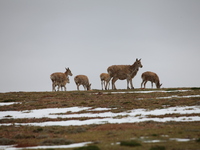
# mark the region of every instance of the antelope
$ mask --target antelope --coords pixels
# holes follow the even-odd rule
[[[66,86],[64,86],[68,83],[70,83],[69,78],[68,76],[66,79],[66,81],[65,79],[62,83],[56,82],[55,83],[55,87],[58,86],[59,86],[59,83],[62,91],[64,87],[64,91],[66,91]],[[58,90],[59,92],[59,89]]]
[[[70,76],[74,75],[70,72],[72,71],[68,68],[64,68],[67,70],[63,73],[61,72],[52,73],[50,76],[51,81],[52,79],[52,91],[56,91],[55,88],[57,85],[58,87],[58,92],[60,87],[64,87],[66,91],[66,87],[65,86],[67,82],[67,80],[69,80],[68,76],[70,75]]]
[[[133,77],[137,74],[138,70],[143,67],[141,63],[141,59],[136,59],[136,60],[133,65],[114,65],[107,68],[107,71],[110,76],[110,80],[112,77],[112,89],[116,89],[115,83],[118,79],[123,80],[127,79],[127,89],[131,89],[129,87],[129,82],[130,84],[132,89],[134,89],[132,82]]]
[[[83,86],[85,90],[90,90],[91,88],[91,83],[90,85],[89,80],[87,76],[83,75],[78,75],[76,76],[75,76],[74,80],[77,86],[77,90],[79,90],[79,86],[82,85]]]
[[[103,85],[106,91],[107,90],[107,86],[108,86],[108,89],[109,89],[109,85],[111,84],[109,82],[110,81],[110,77],[109,74],[106,73],[102,73],[100,74],[101,86],[103,91]],[[106,85],[107,85],[107,86]]]
[[[163,85],[161,84],[160,83],[159,78],[157,74],[153,72],[147,71],[148,72],[144,72],[141,76],[142,80],[141,87],[141,89],[144,82],[144,89],[145,87],[147,82],[150,81],[153,89],[153,83],[155,83],[156,87],[159,88]]]

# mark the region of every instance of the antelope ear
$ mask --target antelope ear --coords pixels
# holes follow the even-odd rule
[[[65,67],[66,71],[67,70],[70,69]]]
[[[141,59],[138,60],[141,61]]]
[[[138,58],[136,58],[136,61],[138,61]]]

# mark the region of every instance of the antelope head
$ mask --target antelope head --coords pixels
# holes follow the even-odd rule
[[[158,87],[158,89],[163,85],[158,82],[156,84],[157,89]]]
[[[136,63],[139,69],[139,67],[142,68],[143,66],[141,63],[141,59],[138,60],[137,58],[135,63]]]
[[[69,68],[65,68],[66,70],[65,74],[68,75],[72,76],[73,75],[70,69]]]

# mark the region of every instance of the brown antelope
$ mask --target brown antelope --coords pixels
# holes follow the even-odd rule
[[[55,87],[58,86],[59,87],[59,85],[60,85],[62,92],[64,87],[64,91],[66,91],[66,86],[64,86],[68,83],[70,83],[69,78],[68,76],[66,79],[67,80],[62,81],[64,82],[58,83],[60,82],[55,82]],[[58,87],[58,89],[59,92],[59,88]]]
[[[148,72],[144,72],[141,76],[142,80],[141,87],[141,89],[144,82],[144,89],[145,87],[147,82],[150,81],[153,89],[153,83],[155,83],[156,87],[159,88],[160,88],[162,84],[160,84],[159,78],[157,74],[153,72],[147,71]]]
[[[109,81],[110,81],[110,77],[109,74],[106,73],[102,73],[100,74],[101,86],[103,91],[103,86],[104,86],[105,90],[109,89],[109,85],[110,85]],[[106,86],[106,85],[108,85]],[[108,87],[107,86],[108,86]]]
[[[74,80],[77,86],[77,90],[79,90],[79,86],[82,85],[83,86],[85,90],[90,90],[91,88],[91,83],[90,85],[89,80],[87,76],[83,75],[78,75],[76,76],[75,76]]]
[[[70,76],[74,75],[70,72],[72,71],[68,68],[64,68],[67,70],[63,73],[61,72],[52,73],[50,76],[51,81],[52,79],[52,91],[56,91],[55,88],[57,86],[58,86],[58,90],[59,92],[59,88],[62,86],[63,88],[64,86],[66,91],[66,88],[65,86],[67,82],[67,80],[69,80],[68,76],[70,75]]]
[[[139,69],[143,67],[141,63],[141,59],[136,59],[136,60],[133,65],[114,65],[107,68],[107,71],[110,76],[110,80],[112,77],[112,89],[116,89],[115,83],[118,79],[123,80],[127,79],[127,89],[131,89],[129,87],[129,82],[130,84],[132,89],[134,89],[132,82],[132,78],[136,75]]]

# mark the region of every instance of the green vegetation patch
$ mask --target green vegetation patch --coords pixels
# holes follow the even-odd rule
[[[152,150],[165,150],[167,149],[163,146],[153,146],[149,149]]]
[[[122,146],[130,146],[131,147],[140,146],[142,145],[138,142],[133,140],[129,141],[121,141],[120,144]]]
[[[193,87],[190,89],[195,90],[200,90],[200,87]]]
[[[200,143],[200,139],[199,137],[196,141],[196,142]]]
[[[98,146],[94,145],[90,145],[89,146],[79,147],[81,148],[76,148],[73,150],[100,150],[100,148]]]
[[[15,100],[13,99],[6,99],[1,102],[15,102]]]

